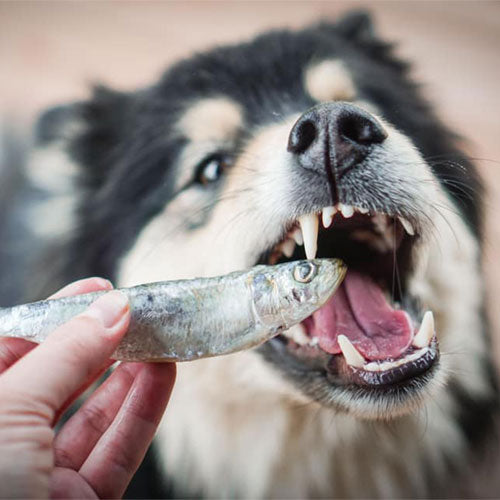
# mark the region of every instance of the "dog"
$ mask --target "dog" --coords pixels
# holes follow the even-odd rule
[[[46,256],[36,281],[45,275],[51,288],[84,276],[101,275],[124,287],[154,281],[218,275],[262,264],[317,257],[339,257],[350,269],[336,296],[311,317],[256,349],[229,356],[178,365],[178,383],[153,447],[159,487],[169,484],[176,496],[310,498],[430,497],[457,494],[458,478],[466,478],[491,441],[498,408],[498,391],[484,310],[484,293],[481,275],[481,183],[476,170],[457,144],[456,137],[437,117],[410,76],[408,64],[395,56],[391,45],[379,38],[367,13],[354,12],[336,21],[318,23],[296,31],[270,31],[248,42],[213,49],[176,63],[152,86],[128,93],[98,86],[89,100],[53,108],[40,117],[28,172],[33,188],[44,194],[28,207],[30,229]]]

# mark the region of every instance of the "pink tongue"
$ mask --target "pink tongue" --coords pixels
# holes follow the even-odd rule
[[[311,336],[319,338],[319,346],[324,350],[333,354],[341,353],[337,338],[341,334],[346,336],[367,360],[379,360],[399,357],[409,346],[413,337],[413,329],[409,318],[405,312],[392,309],[386,300],[380,287],[367,276],[349,270],[342,285],[332,298],[320,309],[304,322]]]

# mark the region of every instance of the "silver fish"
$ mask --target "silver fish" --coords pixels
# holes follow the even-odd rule
[[[151,283],[121,290],[129,299],[131,311],[131,322],[128,330],[112,357],[117,360],[138,361],[185,361],[226,354],[256,346],[306,318],[327,301],[340,285],[346,273],[346,266],[338,259],[317,259],[305,261],[297,261],[271,266],[257,266],[245,272],[235,272],[219,277]],[[105,291],[25,304],[0,310],[0,336],[17,337],[40,343],[56,328],[83,311]]]

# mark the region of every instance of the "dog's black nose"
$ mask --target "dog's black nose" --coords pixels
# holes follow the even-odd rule
[[[328,175],[334,175],[337,179],[362,161],[367,155],[374,144],[382,143],[388,135],[375,118],[357,106],[342,102],[333,102],[320,104],[310,109],[301,116],[294,125],[289,136],[288,151],[295,155],[300,165],[311,170],[327,170]]]

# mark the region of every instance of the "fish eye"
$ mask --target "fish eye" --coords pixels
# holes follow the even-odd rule
[[[297,265],[296,265],[293,271],[293,276],[296,281],[302,283],[308,283],[314,278],[317,273],[317,267],[313,263],[309,262],[303,262]]]
[[[215,154],[206,158],[200,163],[196,169],[195,179],[198,184],[206,185],[216,182],[232,164],[232,161],[230,156],[226,154]]]

